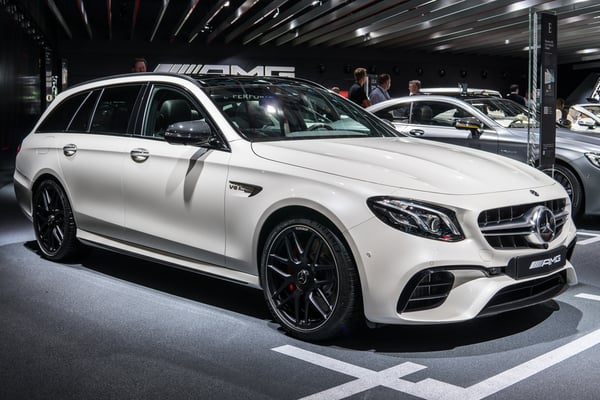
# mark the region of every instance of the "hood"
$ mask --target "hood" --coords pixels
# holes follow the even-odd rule
[[[600,151],[600,134],[597,132],[576,132],[568,129],[562,128],[556,128],[557,138],[557,143],[566,143],[573,142],[578,143],[577,147],[582,147],[586,150],[593,151],[597,152]]]
[[[298,140],[271,142],[254,142],[252,146],[255,153],[259,156],[273,161],[372,183],[420,191],[448,194],[476,194],[533,188],[552,184],[556,182],[530,166],[503,157],[476,150],[418,139],[406,138],[353,138],[351,139],[332,139]]]

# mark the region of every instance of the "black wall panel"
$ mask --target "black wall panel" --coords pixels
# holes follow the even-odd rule
[[[14,165],[14,158],[16,154],[16,148],[24,136],[29,132],[40,113],[41,96],[40,89],[40,48],[20,27],[15,19],[2,10],[0,14],[0,37],[2,37],[2,46],[0,46],[0,174],[10,173]]]
[[[354,67],[366,67],[371,74],[388,73],[392,76],[391,96],[400,96],[408,94],[407,83],[409,79],[421,79],[424,87],[443,86],[455,87],[460,83],[466,82],[471,87],[496,89],[507,94],[511,83],[518,83],[525,89],[527,82],[527,59],[462,56],[449,56],[437,54],[408,54],[404,52],[374,49],[348,49],[283,47],[237,47],[233,46],[209,47],[168,43],[150,43],[143,41],[125,41],[109,40],[79,41],[72,40],[59,43],[61,57],[68,59],[70,84],[76,83],[102,76],[129,72],[132,57],[146,57],[151,71],[159,63],[238,65],[248,71],[259,65],[284,66],[294,66],[297,76],[315,81],[328,87],[335,86],[346,89],[352,84]],[[444,70],[445,74],[440,74],[440,70]]]

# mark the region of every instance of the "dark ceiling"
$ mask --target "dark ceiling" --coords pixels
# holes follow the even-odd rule
[[[80,39],[89,40],[141,40],[160,43],[169,42],[216,45],[298,46],[302,48],[317,46],[342,48],[353,47],[366,47],[435,53],[486,55],[527,58],[530,11],[556,14],[558,21],[559,64],[600,60],[600,0],[533,0],[513,1],[491,0],[357,0],[353,1],[333,0],[215,0],[46,0],[42,7],[57,23],[60,40]]]

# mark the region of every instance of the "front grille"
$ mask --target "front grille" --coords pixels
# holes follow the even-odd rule
[[[501,290],[491,299],[478,316],[485,316],[538,304],[551,299],[563,292],[568,286],[567,284],[566,271],[564,270],[555,274],[545,277],[509,286]]]
[[[440,271],[428,270],[422,272],[411,279],[407,285],[397,304],[397,310],[399,313],[412,311],[416,311],[434,308],[440,306],[446,299],[454,283],[454,275],[446,271]]]
[[[496,249],[505,249],[534,248],[539,246],[527,240],[528,236],[534,233],[536,228],[534,223],[528,218],[533,209],[539,206],[545,206],[553,212],[556,223],[555,237],[560,234],[569,214],[566,208],[566,199],[557,199],[543,202],[512,206],[486,210],[481,213],[478,218],[478,224],[481,231],[488,243]]]

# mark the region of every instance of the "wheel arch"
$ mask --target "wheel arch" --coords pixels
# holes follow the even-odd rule
[[[586,190],[582,180],[580,171],[576,168],[567,160],[562,158],[556,157],[555,160],[555,164],[567,170],[572,174],[577,181],[579,188],[581,192],[579,202],[578,210],[577,214],[581,215],[585,213],[586,201]],[[578,217],[574,212],[574,217]]]
[[[331,229],[347,248],[358,271],[360,282],[361,276],[360,269],[357,264],[357,259],[354,253],[354,248],[348,241],[342,231],[332,220],[322,213],[312,208],[301,205],[289,205],[276,210],[268,216],[261,227],[256,247],[256,263],[259,275],[260,277],[261,271],[260,265],[262,254],[262,250],[269,234],[276,225],[286,220],[296,218],[307,218],[312,219],[322,224]]]
[[[48,179],[52,180],[58,184],[63,191],[68,201],[70,206],[73,211],[73,217],[76,225],[78,226],[77,221],[77,215],[74,208],[72,199],[69,191],[66,186],[63,182],[57,175],[53,173],[48,171],[44,171],[37,176],[33,181],[31,187],[31,193],[30,206],[33,213],[33,200],[35,192],[42,182]]]

